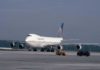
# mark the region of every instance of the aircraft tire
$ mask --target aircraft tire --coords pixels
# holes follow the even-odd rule
[[[43,52],[45,51],[43,47],[40,51]]]
[[[61,52],[62,56],[66,56],[66,53],[63,51]]]
[[[51,52],[54,52],[54,49],[52,47]]]
[[[90,52],[86,51],[88,52],[85,52],[85,56],[88,56],[86,57],[90,56]]]
[[[57,52],[56,50],[56,55],[58,55],[61,56],[59,55],[66,56],[66,53],[64,51],[58,50]]]
[[[55,52],[57,53],[55,54],[60,56],[61,54],[62,53],[58,50]]]
[[[47,52],[50,52],[50,49],[47,49]]]
[[[31,51],[31,49],[28,49],[28,51]]]
[[[33,48],[33,51],[37,51],[37,49],[35,48]]]
[[[83,52],[82,51],[78,51],[77,54],[77,56],[82,56],[83,54]]]

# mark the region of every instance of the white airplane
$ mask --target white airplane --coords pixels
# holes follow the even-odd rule
[[[25,40],[26,44],[29,46],[31,47],[29,48],[35,48],[35,51],[37,47],[42,48],[42,50],[47,47],[48,47],[54,50],[53,47],[57,47],[58,50],[59,48],[59,54],[61,54],[65,55],[65,53],[61,51],[63,48],[61,44],[63,40],[63,38],[62,34],[63,36],[62,32],[63,34],[63,29],[64,23],[62,23],[59,29],[59,33],[62,35],[60,35],[61,37],[51,37],[43,36],[36,34],[28,34],[28,35]],[[58,53],[58,52],[57,51],[57,53]]]
[[[54,52],[54,48],[52,47],[56,47],[56,54],[59,55],[64,55],[65,56],[66,55],[63,49],[63,47],[62,42],[66,40],[63,39],[63,28],[64,24],[63,22],[59,28],[58,32],[60,36],[58,37],[51,37],[43,36],[36,34],[28,34],[28,35],[25,40],[25,42],[29,47],[30,45],[30,50],[32,48],[33,49],[34,47],[35,52],[37,47],[38,47],[42,49],[44,52],[44,48],[48,47],[51,48],[51,52],[53,50]],[[88,51],[82,51],[81,48],[82,50],[82,45],[80,44],[76,44],[76,48],[78,49],[77,55],[80,56],[85,55],[86,56],[90,56],[90,52]],[[73,38],[72,40],[74,40]]]

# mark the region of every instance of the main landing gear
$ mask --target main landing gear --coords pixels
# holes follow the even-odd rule
[[[88,56],[86,57],[90,56],[90,52],[88,51],[83,51],[79,50],[77,53],[77,56]]]
[[[61,56],[59,55],[66,56],[66,54],[64,50],[63,51],[63,46],[57,46],[56,55],[57,55]]]
[[[66,56],[66,55],[65,51],[61,50],[57,50],[56,53],[56,55],[58,55],[61,56],[59,55],[65,56]]]

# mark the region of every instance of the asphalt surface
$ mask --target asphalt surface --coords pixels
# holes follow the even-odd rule
[[[100,54],[98,53],[92,53],[90,57],[84,57],[86,56],[80,57],[75,55],[76,53],[77,52],[70,53],[72,52],[67,53],[67,55],[65,56],[58,56],[53,53],[37,52],[21,51],[0,51],[0,70],[100,70]]]

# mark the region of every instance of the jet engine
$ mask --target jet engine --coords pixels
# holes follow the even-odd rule
[[[18,49],[24,49],[24,44],[19,42],[11,42],[10,44],[11,48]]]
[[[16,42],[11,42],[10,44],[11,48],[15,48],[16,44]]]
[[[81,46],[80,44],[76,46],[78,50],[77,52],[77,56],[90,56],[90,52],[82,49],[82,44]]]
[[[61,45],[59,45],[57,46],[56,55],[58,55],[61,56],[59,55],[65,56],[66,54],[64,50],[63,51],[63,46]]]
[[[81,50],[82,48],[82,47],[80,44],[75,46],[78,48],[76,49]]]

